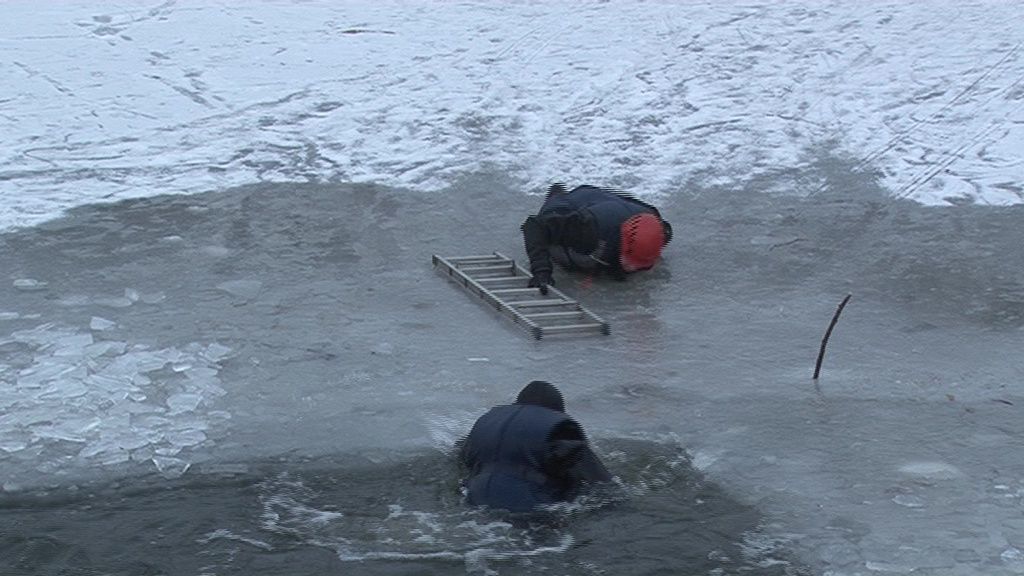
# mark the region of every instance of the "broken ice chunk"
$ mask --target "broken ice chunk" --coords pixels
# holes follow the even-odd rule
[[[52,383],[41,393],[35,396],[35,400],[55,400],[62,401],[81,396],[87,393],[89,389],[80,379],[62,378]],[[83,373],[78,376],[84,376],[87,374]]]
[[[203,354],[207,359],[213,362],[217,362],[224,358],[231,352],[231,348],[217,343],[214,343],[207,346]]]
[[[25,442],[17,440],[0,440],[0,450],[10,453],[19,451],[24,449],[27,445]]]
[[[36,291],[45,289],[47,285],[47,282],[37,280],[28,278],[21,278],[13,281],[13,286],[17,289],[23,291]]]
[[[190,462],[182,459],[170,456],[158,456],[153,456],[152,461],[161,475],[168,479],[172,479],[180,477],[187,471],[190,466]]]
[[[1024,572],[1024,552],[1012,546],[1011,546],[1000,554],[1001,559],[1018,573]]]
[[[54,361],[53,363],[33,365],[20,371],[17,380],[17,384],[19,388],[35,388],[40,386],[44,383],[58,378],[67,373],[76,370],[76,366]]]
[[[85,459],[92,458],[100,454],[117,452],[121,450],[120,446],[113,440],[108,438],[94,440],[87,445],[78,453],[78,457]]]
[[[908,462],[899,467],[899,471],[906,474],[911,475],[934,479],[952,479],[962,476],[961,471],[953,465],[939,461],[919,461],[915,462]]]
[[[92,303],[92,299],[88,296],[78,294],[80,295],[72,295],[66,296],[57,301],[61,306],[84,306]]]
[[[161,302],[166,299],[166,294],[161,291],[156,293],[148,294],[143,294],[139,297],[141,301],[146,304],[156,304]]]
[[[102,356],[115,356],[123,353],[126,347],[125,342],[111,341],[100,341],[86,347],[84,351],[87,356],[91,358],[98,358]]]
[[[187,360],[182,360],[174,361],[171,366],[172,371],[179,373],[186,372],[192,369],[192,363]]]
[[[117,326],[115,322],[100,317],[92,316],[90,323],[90,329],[98,331],[102,331]]]
[[[129,451],[121,449],[110,452],[104,452],[98,455],[98,460],[102,465],[111,466],[129,461],[131,456]]]
[[[76,431],[76,426],[66,424],[68,423],[60,423],[33,427],[31,431],[35,439],[45,439],[64,440],[72,442],[85,442],[86,440],[81,434]]]
[[[167,398],[166,403],[171,410],[169,414],[176,414],[194,411],[202,400],[202,396],[198,394],[186,393],[177,393]]]
[[[218,382],[217,374],[218,374],[217,370],[204,366],[200,366],[191,369],[186,372],[187,377],[198,386],[206,386],[212,383]]]
[[[70,356],[79,357],[84,356],[85,348],[94,342],[92,335],[88,333],[82,333],[58,337],[52,340],[52,343],[55,348],[53,352],[53,356]]]
[[[249,300],[258,296],[262,288],[262,282],[254,280],[234,280],[218,284],[217,288],[237,297]]]
[[[924,501],[919,497],[911,495],[906,495],[901,494],[892,498],[893,502],[902,506],[913,508],[920,508],[925,506]]]
[[[231,250],[223,246],[211,245],[202,247],[201,250],[202,252],[210,256],[217,258],[222,258],[228,256]]]
[[[114,308],[123,308],[131,306],[132,302],[129,298],[123,297],[105,297],[101,298],[97,298],[95,301],[96,304]]]
[[[165,436],[166,440],[174,446],[181,447],[187,447],[194,446],[201,443],[207,439],[206,434],[200,430],[179,430],[175,431],[167,432]]]

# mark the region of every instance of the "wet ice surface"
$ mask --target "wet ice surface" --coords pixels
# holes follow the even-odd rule
[[[930,573],[976,575],[1019,573],[1024,530],[1018,518],[1024,490],[1024,461],[1014,448],[1021,434],[1018,355],[1024,323],[1020,209],[970,206],[932,208],[892,201],[841,158],[823,158],[810,176],[842,183],[843,192],[804,199],[711,189],[667,200],[662,211],[682,231],[660,268],[621,284],[556,274],[558,285],[612,322],[610,337],[536,342],[431,270],[430,255],[492,250],[520,255],[519,224],[533,202],[495,174],[471,175],[450,190],[431,195],[376,186],[269,184],[192,197],[169,197],[78,209],[68,218],[0,237],[0,270],[47,283],[43,290],[24,291],[0,282],[2,400],[17,409],[3,414],[2,474],[20,489],[3,498],[29,497],[50,484],[79,483],[112,458],[110,473],[131,487],[135,473],[200,475],[206,469],[240,470],[260,459],[282,457],[284,471],[310,489],[300,458],[334,455],[338,474],[365,496],[337,509],[342,495],[293,500],[318,512],[287,549],[340,563],[338,540],[323,546],[324,535],[357,542],[354,555],[423,552],[427,541],[382,545],[364,540],[361,531],[408,525],[430,516],[454,521],[462,512],[445,486],[427,478],[415,506],[406,498],[411,485],[382,483],[398,453],[449,446],[487,406],[509,401],[525,382],[541,376],[562,385],[568,404],[613,466],[636,461],[612,448],[620,438],[678,439],[696,471],[721,488],[727,500],[757,508],[757,530],[729,532],[733,544],[781,549],[820,574]],[[574,536],[573,551],[589,532],[600,548],[634,535],[656,556],[680,549],[675,534],[690,517],[670,493],[654,489],[634,504],[659,510],[656,524],[612,507]],[[236,537],[272,544],[261,519],[237,525],[209,522],[189,538],[261,551]],[[840,298],[854,294],[832,337],[819,383],[809,380],[820,338]],[[446,539],[428,553],[465,555],[473,548]],[[122,469],[124,448],[144,461],[141,470]],[[373,464],[354,472],[344,464],[355,451]],[[43,419],[43,411],[71,416],[60,423]],[[406,571],[380,559],[381,574]],[[342,519],[364,520],[354,535]],[[132,380],[95,378],[112,370]],[[130,304],[112,308],[107,298],[124,298]]]
[[[260,181],[368,181],[437,191],[463,173],[498,166],[537,191],[554,179],[593,180],[656,196],[713,183],[735,186],[759,177],[805,167],[816,150],[830,144],[858,160],[857,171],[880,174],[891,194],[933,203],[963,200],[997,204],[1021,202],[1023,53],[1019,32],[1024,23],[1017,3],[976,0],[940,3],[819,1],[782,5],[773,2],[459,3],[359,2],[159,3],[104,7],[91,2],[36,3],[17,1],[0,4],[0,21],[17,22],[0,40],[9,60],[0,72],[0,83],[10,88],[0,118],[0,227],[33,224],[81,203],[169,193],[194,193]],[[820,190],[821,180],[799,180],[789,190],[804,195]]]

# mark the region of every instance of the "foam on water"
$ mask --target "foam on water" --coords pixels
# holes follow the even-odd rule
[[[386,504],[375,515],[364,510],[350,514],[318,501],[319,494],[289,474],[283,474],[261,485],[262,528],[269,533],[287,536],[306,544],[332,549],[343,561],[390,560],[446,560],[464,562],[469,566],[484,566],[487,559],[504,559],[565,551],[572,542],[572,536],[553,528],[523,528],[504,521],[497,521],[482,511],[464,508],[433,510],[411,510],[398,503]]]
[[[567,552],[575,541],[572,523],[616,503],[643,496],[666,487],[684,474],[689,460],[684,449],[673,440],[662,439],[667,443],[655,444],[645,452],[630,453],[616,448],[604,455],[609,465],[622,472],[612,486],[597,490],[572,502],[550,506],[543,511],[545,520],[539,522],[485,509],[467,507],[460,500],[424,508],[422,503],[409,504],[400,499],[390,501],[386,494],[375,513],[356,499],[350,502],[323,494],[292,474],[283,473],[260,484],[261,528],[266,532],[295,541],[332,550],[344,561],[409,561],[438,560],[464,563],[468,573],[494,573],[491,562],[518,561],[533,557]],[[467,431],[473,422],[468,413],[432,418],[436,446],[442,453],[451,454],[455,440]],[[608,443],[619,447],[623,442],[613,438]]]

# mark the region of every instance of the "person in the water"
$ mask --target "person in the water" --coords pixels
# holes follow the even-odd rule
[[[479,418],[462,444],[459,458],[468,469],[468,477],[464,482],[468,503],[519,512],[533,511],[543,506],[573,500],[588,485],[611,480],[611,475],[589,445],[582,427],[565,413],[564,400],[556,387],[546,381],[533,381],[521,390],[513,404],[496,406]]]
[[[588,185],[579,186],[568,192],[563,184],[554,184],[549,189],[546,199],[538,213],[527,218],[521,226],[532,277],[529,286],[539,288],[542,294],[546,294],[548,285],[554,285],[552,260],[568,271],[604,271],[621,281],[627,274],[652,268],[659,258],[663,248],[672,238],[672,227],[661,215],[657,208],[630,195]]]

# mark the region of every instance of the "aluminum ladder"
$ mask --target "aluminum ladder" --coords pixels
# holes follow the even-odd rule
[[[557,334],[610,334],[610,325],[577,302],[552,286],[548,286],[548,295],[542,295],[538,289],[526,286],[532,277],[530,273],[511,259],[497,252],[490,255],[479,255],[448,257],[432,256],[433,266],[452,280],[528,330],[535,339]]]

